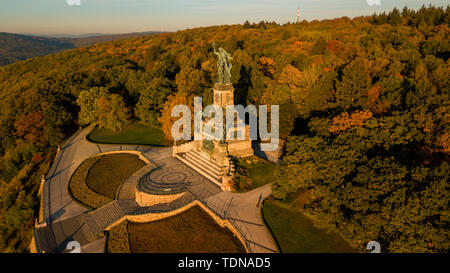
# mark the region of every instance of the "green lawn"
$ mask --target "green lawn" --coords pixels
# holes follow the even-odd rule
[[[268,199],[264,203],[263,210],[264,218],[268,226],[276,240],[280,248],[281,252],[290,253],[348,253],[355,252],[339,235],[321,230],[314,227],[312,222],[308,218],[304,216],[295,208],[290,209],[279,206],[279,202]]]
[[[104,155],[92,165],[86,178],[86,185],[95,192],[112,199],[115,199],[117,190],[122,183],[123,182],[134,173],[146,165],[138,156],[130,154],[111,154],[109,155]]]
[[[239,159],[236,166],[237,174],[236,180],[239,192],[245,192],[259,187],[269,183],[274,180],[274,173],[277,167],[277,165],[271,162],[256,156],[252,156],[247,158]]]
[[[99,143],[112,144],[134,144],[139,145],[162,146],[169,146],[171,143],[165,136],[161,129],[148,125],[138,122],[136,122],[131,125],[119,133],[115,133],[109,129],[95,127],[92,131],[88,136],[88,140]]]

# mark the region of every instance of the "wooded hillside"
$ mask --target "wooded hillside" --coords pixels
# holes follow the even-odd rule
[[[42,56],[59,52],[70,49],[91,45],[97,43],[116,40],[149,35],[157,34],[160,32],[147,32],[122,34],[104,35],[75,38],[40,37],[33,35],[25,35],[0,32],[0,66],[5,65],[35,57]]]
[[[423,8],[417,11],[405,10],[372,17],[351,19],[346,18],[281,25],[266,23],[209,27],[105,43],[20,62],[0,68],[0,250],[5,251],[24,251],[31,237],[31,229],[38,204],[36,194],[41,175],[46,173],[57,146],[81,124],[98,121],[102,126],[117,130],[137,119],[166,128],[170,121],[160,112],[180,102],[192,102],[192,96],[203,96],[204,105],[212,103],[212,87],[216,78],[216,59],[212,47],[213,42],[231,52],[234,58],[232,71],[237,103],[248,104],[280,104],[281,137],[287,140],[285,161],[279,168],[273,188],[275,198],[283,199],[307,192],[310,196],[304,210],[321,225],[338,230],[353,244],[363,250],[367,241],[378,240],[387,252],[447,252],[449,248],[449,145],[450,69],[449,58],[450,8]]]

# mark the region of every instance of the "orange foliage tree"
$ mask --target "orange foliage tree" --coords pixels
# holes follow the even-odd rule
[[[333,122],[331,127],[330,125],[329,131],[332,133],[339,133],[344,131],[352,127],[359,126],[363,126],[367,120],[371,118],[373,115],[370,111],[366,110],[367,111],[357,111],[350,115],[346,112],[345,112],[338,116],[333,119]]]
[[[275,72],[275,67],[276,63],[275,62],[272,58],[266,57],[261,57],[259,60],[259,64],[260,62],[262,72],[267,76],[272,78]]]
[[[47,144],[47,140],[45,137],[43,130],[44,126],[43,115],[41,112],[33,112],[26,115],[21,116],[14,124],[15,130],[15,135],[31,143]]]
[[[173,95],[170,95],[164,105],[161,115],[158,120],[161,124],[161,128],[165,135],[169,140],[174,140],[171,133],[172,125],[181,117],[172,117],[171,114],[173,108],[178,105],[188,105],[193,114],[193,103],[192,96],[189,96],[182,92],[178,92]],[[193,119],[192,114],[191,115],[191,119]]]

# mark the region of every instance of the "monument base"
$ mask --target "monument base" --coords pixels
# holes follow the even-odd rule
[[[222,190],[230,190],[231,188],[234,173],[232,158],[248,157],[253,155],[252,142],[249,137],[249,125],[245,125],[243,121],[238,118],[235,119],[236,128],[230,130],[226,133],[234,140],[226,140],[222,141],[217,139],[209,141],[204,129],[203,132],[203,140],[195,140],[178,146],[174,145],[173,150],[173,155],[192,168],[213,182],[221,186]],[[232,84],[216,83],[213,88],[214,94],[213,98],[214,104],[224,110],[229,106],[234,106],[234,88]],[[207,123],[207,119],[202,120],[201,128],[204,128]],[[209,139],[214,138],[214,136],[209,136]],[[209,131],[214,132],[211,127]],[[224,120],[227,116],[224,114]],[[216,127],[214,130],[218,130]]]

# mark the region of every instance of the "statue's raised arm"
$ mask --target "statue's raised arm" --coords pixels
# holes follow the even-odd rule
[[[217,61],[218,69],[218,83],[225,84],[230,84],[231,82],[231,70],[232,64],[229,62],[233,59],[229,53],[227,53],[221,46],[216,52],[215,43],[213,44],[214,52],[218,57],[218,63]]]

